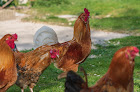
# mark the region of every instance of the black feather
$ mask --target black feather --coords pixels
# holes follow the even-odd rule
[[[73,71],[69,71],[67,74],[67,76],[65,84],[65,92],[80,92],[80,91],[82,88],[82,84],[85,83],[83,79],[78,75],[74,72]]]

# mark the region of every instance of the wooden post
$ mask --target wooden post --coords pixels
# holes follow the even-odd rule
[[[5,8],[6,6],[10,4],[13,0],[10,0],[7,2],[1,7],[0,8],[1,9]]]

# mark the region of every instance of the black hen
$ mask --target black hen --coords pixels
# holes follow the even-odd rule
[[[66,82],[65,83],[65,92],[80,92],[80,90],[84,88],[88,88],[87,81],[87,76],[83,68],[81,68],[81,71],[83,71],[86,79],[86,83],[79,75],[72,71],[69,71],[67,74]]]

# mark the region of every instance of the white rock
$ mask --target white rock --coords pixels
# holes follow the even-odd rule
[[[40,29],[38,29],[33,38],[34,46],[34,48],[36,48],[46,44],[48,45],[52,45],[58,43],[58,39],[56,34],[54,30],[52,28],[45,26],[41,27]]]

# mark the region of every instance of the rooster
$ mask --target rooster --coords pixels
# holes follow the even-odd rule
[[[65,71],[59,75],[58,78],[59,79],[65,77],[66,77],[67,72],[70,70],[72,70],[76,72],[78,71],[78,67],[80,63],[83,63],[90,53],[91,49],[91,40],[90,33],[89,20],[89,16],[90,12],[85,8],[84,10],[85,12],[80,15],[76,21],[74,25],[74,34],[73,39],[67,42],[55,44],[50,46],[53,46],[51,47],[58,49],[60,52],[59,58],[56,60],[54,64],[55,66],[63,71]]]
[[[6,42],[8,40],[12,39],[13,37],[12,35],[8,34],[6,35],[1,39],[0,40],[0,92],[4,92],[11,86],[16,82],[17,78],[17,71],[16,67],[15,58],[13,53],[11,49]]]
[[[86,82],[83,81],[81,77],[73,72],[72,71],[68,72],[65,85],[65,92],[134,92],[133,85],[134,87],[133,78],[134,65],[135,61],[134,60],[136,56],[139,56],[139,49],[137,47],[131,46],[126,46],[128,47],[124,47],[118,50],[114,55],[108,70],[106,74],[93,86],[92,87],[88,87]],[[70,91],[72,90],[78,90],[76,91]]]
[[[76,21],[74,27],[74,35],[73,39],[67,42],[61,43],[56,42],[58,41],[53,42],[56,44],[50,44],[52,45],[47,44],[39,47],[32,51],[25,53],[21,56],[19,55],[20,58],[18,62],[18,78],[16,82],[16,84],[20,87],[22,92],[24,92],[24,90],[28,85],[29,87],[31,92],[33,92],[33,88],[37,82],[40,76],[47,67],[52,63],[58,68],[64,71],[65,72],[61,74],[57,77],[60,78],[66,77],[67,72],[70,70],[72,70],[76,72],[78,71],[78,67],[80,63],[84,62],[90,53],[91,47],[90,29],[89,24],[89,13],[87,9],[85,7],[84,11],[86,11],[80,15]],[[53,32],[52,34],[57,34]],[[49,35],[48,37],[50,39],[51,39]],[[50,36],[53,37],[57,37],[55,36]],[[47,34],[46,37],[47,39]],[[16,56],[17,57],[18,53]],[[57,41],[57,38],[56,39]]]

